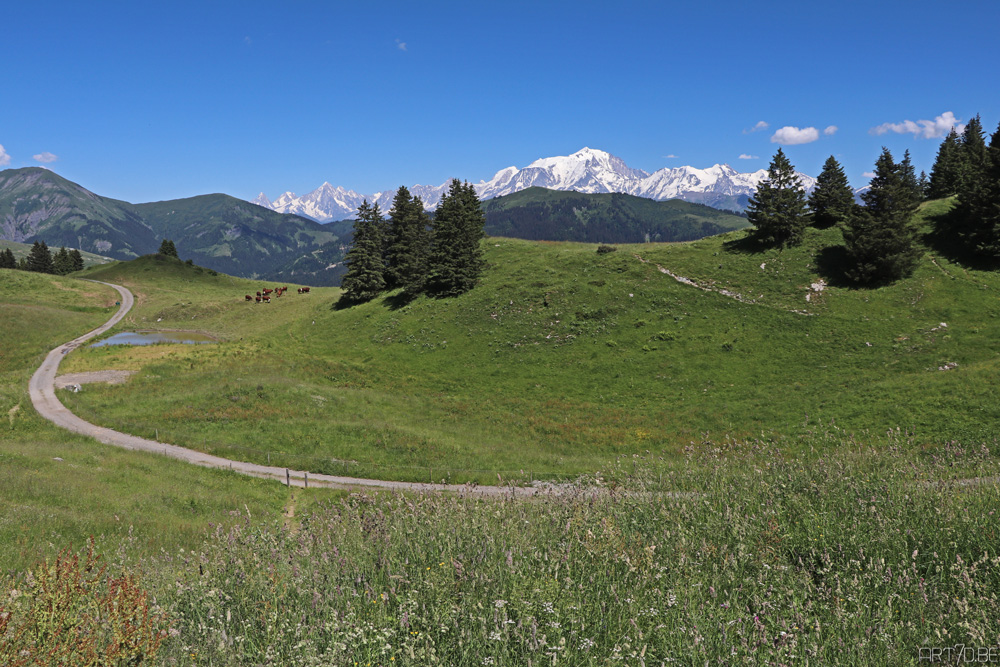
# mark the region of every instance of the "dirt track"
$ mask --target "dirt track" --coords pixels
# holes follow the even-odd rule
[[[225,469],[256,477],[275,480],[295,486],[307,486],[352,489],[370,488],[415,491],[448,491],[461,494],[531,496],[540,493],[558,491],[560,487],[513,487],[417,483],[333,476],[230,460],[178,446],[137,437],[92,424],[81,419],[69,411],[59,400],[55,393],[55,381],[59,365],[63,357],[87,341],[110,329],[126,315],[135,303],[132,293],[120,285],[101,283],[116,289],[122,297],[120,310],[105,324],[90,332],[52,350],[30,380],[29,391],[33,405],[40,415],[57,425],[78,434],[95,438],[102,443],[127,449],[156,453],[203,467]]]

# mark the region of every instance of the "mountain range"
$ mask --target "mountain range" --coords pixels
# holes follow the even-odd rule
[[[0,171],[0,239],[18,242],[44,241],[51,247],[66,246],[122,260],[156,252],[164,237],[173,240],[183,259],[191,259],[199,265],[235,276],[322,285],[337,284],[344,269],[342,261],[347,242],[337,225],[322,225],[311,219],[272,211],[224,194],[213,194],[175,200],[137,204],[102,197],[46,169],[35,167]]]
[[[767,169],[742,174],[727,164],[717,164],[704,170],[688,166],[660,169],[652,173],[629,167],[622,159],[601,150],[584,148],[568,156],[549,157],[536,160],[524,168],[510,167],[498,171],[491,180],[473,184],[481,200],[487,200],[533,187],[584,193],[623,193],[654,200],[680,199],[725,210],[742,211],[761,180],[767,176]],[[321,222],[347,219],[354,216],[357,208],[365,199],[378,204],[383,211],[390,209],[395,190],[386,190],[365,195],[325,183],[317,189],[300,197],[288,191],[271,202],[262,191],[252,203],[280,212],[300,215]],[[409,188],[411,193],[421,198],[428,210],[434,210],[448,187],[447,183],[437,186],[415,185]],[[815,186],[816,178],[796,172],[804,188],[809,191]]]

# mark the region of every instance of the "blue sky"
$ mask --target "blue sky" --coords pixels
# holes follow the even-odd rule
[[[261,191],[273,198],[287,189],[303,195],[326,181],[365,193],[412,184],[441,184],[452,176],[477,182],[510,165],[522,167],[537,158],[569,154],[585,146],[605,150],[646,171],[672,166],[729,163],[742,172],[765,168],[779,144],[799,170],[815,176],[831,153],[842,162],[853,185],[863,185],[883,144],[898,157],[909,148],[918,171],[930,169],[940,141],[938,129],[980,113],[988,134],[1000,123],[999,2],[989,0],[952,5],[938,2],[556,2],[199,2],[7,2],[0,32],[0,58],[4,72],[0,93],[0,167],[45,166],[99,194],[139,203],[221,191],[248,200]]]

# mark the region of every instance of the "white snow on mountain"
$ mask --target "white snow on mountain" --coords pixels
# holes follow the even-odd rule
[[[585,147],[572,155],[542,158],[521,169],[513,166],[498,171],[491,180],[473,184],[480,198],[486,200],[535,186],[558,190],[597,193],[619,192],[659,200],[678,198],[734,209],[742,208],[761,180],[767,177],[766,169],[743,174],[723,163],[701,170],[690,166],[660,169],[651,174],[628,166],[623,160],[606,152]],[[364,199],[377,204],[384,213],[391,208],[395,190],[377,192],[367,196],[325,183],[319,188],[301,198],[287,191],[272,202],[262,193],[252,202],[280,212],[298,214],[323,222],[351,218]],[[439,186],[414,185],[408,190],[421,199],[428,210],[434,210],[448,188],[447,182]],[[796,172],[805,191],[812,191],[816,181],[813,177]]]

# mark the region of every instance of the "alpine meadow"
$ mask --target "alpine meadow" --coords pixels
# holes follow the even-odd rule
[[[1000,91],[987,84],[1000,57],[993,3],[965,5],[948,31],[931,2],[837,8],[799,3],[538,3],[449,7],[385,0],[367,4],[179,3],[118,8],[57,2],[11,4],[0,49],[12,74],[0,120],[0,667],[556,667],[917,666],[1000,662]]]

